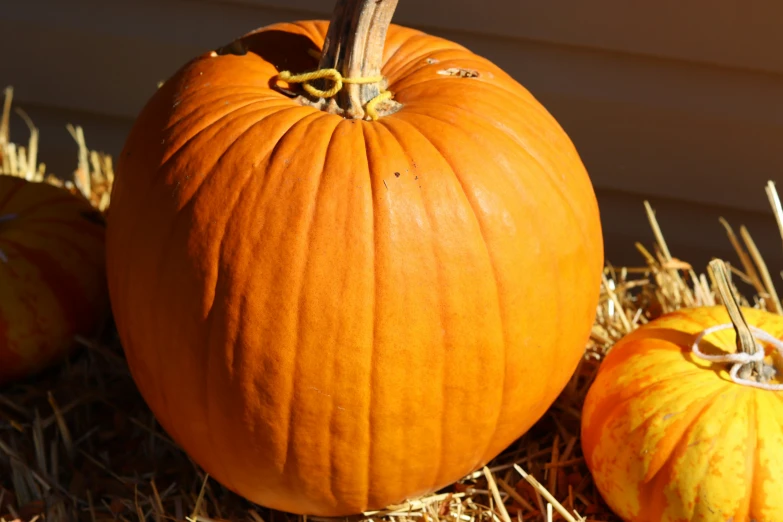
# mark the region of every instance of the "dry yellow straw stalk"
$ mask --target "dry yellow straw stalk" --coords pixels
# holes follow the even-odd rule
[[[10,121],[12,109],[13,90],[10,86],[4,90],[3,110],[0,119],[0,174],[18,177],[34,182],[45,182],[81,193],[100,211],[108,209],[114,177],[112,159],[110,155],[97,151],[89,150],[85,142],[82,127],[69,125],[67,129],[77,143],[78,151],[78,164],[73,176],[74,180],[63,180],[46,171],[46,164],[38,162],[39,131],[24,111],[16,109],[16,114],[25,121],[30,133],[27,146],[19,146],[10,139]]]

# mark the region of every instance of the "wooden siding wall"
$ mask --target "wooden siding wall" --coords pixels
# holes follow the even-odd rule
[[[763,190],[767,180],[783,181],[783,5],[779,0],[715,0],[646,2],[562,0],[402,0],[395,21],[450,38],[495,61],[525,85],[555,115],[573,139],[591,174],[601,203],[608,258],[617,263],[638,262],[632,241],[651,241],[641,202],[646,198],[655,206],[674,254],[704,264],[711,255],[733,256],[717,219],[721,216],[749,227],[775,273],[783,266],[783,248]],[[161,81],[184,61],[256,27],[280,21],[328,16],[332,0],[30,0],[0,2],[0,86],[14,85],[16,105],[25,109],[42,131],[41,156],[57,173],[74,168],[76,149],[64,127],[67,122],[83,124],[89,145],[117,154],[136,113]],[[26,132],[18,117],[12,127],[16,140],[23,140]]]

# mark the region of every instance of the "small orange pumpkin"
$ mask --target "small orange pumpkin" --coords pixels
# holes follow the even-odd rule
[[[221,50],[194,59],[163,84],[141,112],[118,159],[107,232],[109,287],[116,324],[136,383],[161,424],[197,463],[228,488],[264,506],[313,515],[345,515],[381,507],[446,486],[490,460],[537,421],[560,393],[581,359],[596,311],[604,256],[597,204],[587,173],[566,133],[529,92],[492,63],[449,41],[389,23],[395,2],[387,0],[339,1],[331,25],[323,21],[278,24],[255,31]]]
[[[74,335],[91,335],[109,312],[105,277],[104,218],[82,197],[46,183],[32,182],[13,176],[0,176],[0,385],[31,375],[64,358],[75,345]]]
[[[762,388],[736,371],[743,366],[739,362],[727,367],[725,360],[752,360],[739,350],[726,306],[712,306],[677,310],[638,328],[615,345],[602,363],[583,406],[582,444],[586,461],[596,485],[609,507],[626,521],[645,522],[780,520],[783,508],[783,387],[776,378]],[[742,308],[742,314],[766,350],[760,353],[768,366],[779,362],[778,350],[783,346],[783,316],[756,309]]]

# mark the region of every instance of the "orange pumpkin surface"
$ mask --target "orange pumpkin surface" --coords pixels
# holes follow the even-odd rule
[[[568,136],[531,94],[496,66],[455,43],[400,26],[389,27],[380,67],[400,109],[375,121],[345,117],[302,104],[275,87],[280,70],[315,70],[328,26],[325,20],[271,25],[241,38],[244,54],[205,53],[185,65],[157,91],[139,115],[118,160],[107,239],[109,287],[118,330],[136,383],[163,427],[212,476],[233,491],[266,506],[297,513],[343,515],[380,507],[445,486],[491,459],[538,420],[566,384],[581,357],[596,311],[603,258],[598,206],[587,174]],[[471,79],[443,72],[455,68],[478,72]]]
[[[75,347],[74,335],[91,335],[106,316],[108,304],[105,276],[104,229],[103,217],[83,198],[48,184],[30,182],[16,177],[0,176],[0,385],[31,375],[62,359]]]
[[[587,396],[583,411],[582,442],[585,458],[596,485],[609,507],[625,520],[637,522],[733,521],[738,522],[780,520],[783,510],[783,392],[756,388],[733,382],[726,364],[705,360],[692,352],[692,345],[701,332],[716,325],[731,323],[725,307],[717,306],[682,310],[668,314],[634,331],[614,346],[605,359]],[[730,328],[704,336],[698,348],[709,357],[736,353],[736,333]],[[748,323],[779,339],[783,338],[783,316],[744,307],[742,311]],[[771,354],[771,345],[764,348]]]

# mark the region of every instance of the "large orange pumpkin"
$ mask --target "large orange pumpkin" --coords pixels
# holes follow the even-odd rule
[[[587,396],[583,411],[582,442],[585,458],[596,485],[609,507],[626,521],[644,522],[715,521],[779,521],[783,512],[783,392],[735,383],[730,374],[731,366],[711,359],[737,353],[736,333],[730,328],[710,333],[717,325],[730,325],[726,308],[717,306],[681,310],[666,315],[636,330],[614,346],[603,362]],[[783,316],[743,307],[743,314],[750,325],[777,339],[783,338]],[[764,342],[768,354],[767,363],[772,363],[773,346]],[[694,341],[699,341],[698,352],[693,352]]]
[[[340,1],[327,38],[327,21],[278,24],[255,31],[221,51],[198,56],[165,82],[140,113],[118,161],[107,234],[109,286],[115,318],[135,381],[162,425],[202,467],[225,486],[260,504],[296,513],[343,515],[380,507],[445,486],[491,459],[538,420],[562,390],[582,355],[596,310],[603,259],[602,238],[595,196],[584,168],[568,136],[532,95],[496,66],[455,43],[396,25],[387,29],[394,1]],[[315,70],[326,38],[320,69],[334,67],[349,79],[329,101],[309,97],[291,74]],[[374,77],[379,66],[386,83],[350,83],[351,77]],[[367,103],[380,99],[377,121],[366,118]],[[311,88],[326,90],[333,84],[312,82]]]
[[[75,345],[74,335],[91,335],[106,317],[108,310],[105,270],[103,217],[84,198],[52,185],[27,181],[18,177],[0,176],[0,385],[35,373],[64,358]]]

